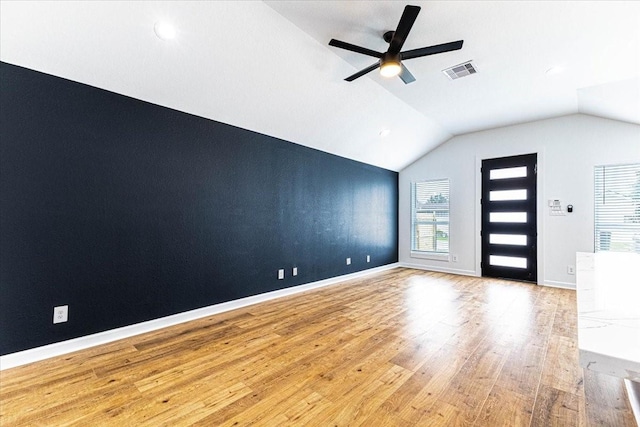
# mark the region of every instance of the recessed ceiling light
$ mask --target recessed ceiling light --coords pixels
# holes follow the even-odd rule
[[[157,37],[163,40],[169,40],[174,39],[176,35],[176,30],[170,23],[160,21],[155,23],[154,28],[155,33]]]
[[[383,138],[389,135],[391,131],[387,128],[383,128],[379,133],[379,135],[382,139]]]
[[[555,75],[563,72],[564,70],[564,68],[560,66],[555,66],[546,70],[545,73],[547,75]]]

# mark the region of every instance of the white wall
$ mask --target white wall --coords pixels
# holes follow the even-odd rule
[[[482,159],[532,153],[538,153],[538,284],[575,287],[575,276],[567,274],[567,265],[575,265],[575,252],[594,252],[593,171],[595,165],[640,162],[640,126],[592,116],[578,114],[468,134],[454,137],[400,172],[399,179],[399,261],[406,266],[480,276],[480,238],[480,167]],[[450,254],[458,254],[458,262],[419,259],[410,257],[410,184],[416,181],[449,177],[450,183]],[[572,204],[575,211],[564,216],[549,216],[547,199],[560,199],[563,205]]]

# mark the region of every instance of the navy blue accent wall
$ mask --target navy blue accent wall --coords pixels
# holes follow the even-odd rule
[[[0,354],[6,354],[256,294],[346,274],[397,261],[398,174],[243,129],[188,114],[5,63],[0,63]],[[69,304],[69,322],[53,325],[53,306]],[[285,280],[277,280],[277,269],[286,268]],[[291,269],[298,266],[299,275],[292,278]],[[347,257],[353,258],[350,267],[344,262]]]

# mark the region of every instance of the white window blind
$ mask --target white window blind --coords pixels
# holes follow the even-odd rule
[[[412,183],[412,252],[442,254],[449,254],[449,179],[441,179],[428,181]]]
[[[640,253],[640,164],[595,166],[595,251],[635,252]]]

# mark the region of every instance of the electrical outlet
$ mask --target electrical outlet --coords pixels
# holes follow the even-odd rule
[[[367,255],[366,260],[367,263],[370,263],[370,255]]]
[[[351,258],[346,258],[346,265],[350,265],[351,263]]]
[[[68,305],[63,305],[65,306],[60,306],[54,307],[53,314],[53,324],[67,322],[68,320]]]
[[[297,267],[293,267],[292,274],[293,276],[297,276],[298,275],[298,271]]]
[[[567,274],[572,275],[576,274],[575,273],[575,266],[571,265],[568,265],[567,268]]]
[[[451,256],[452,262],[458,262],[458,256],[459,255],[455,254]]]
[[[279,269],[278,272],[278,279],[280,280],[284,279],[285,275],[285,270],[283,269]]]

